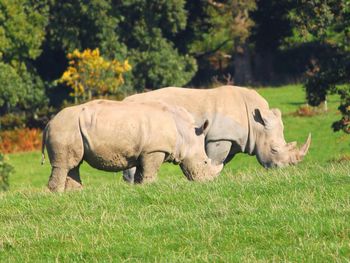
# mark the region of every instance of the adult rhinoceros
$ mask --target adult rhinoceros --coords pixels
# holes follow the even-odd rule
[[[191,113],[197,124],[201,123],[205,120],[209,120],[209,126],[205,132],[205,142],[206,152],[209,157],[218,164],[225,164],[231,160],[236,154],[242,152],[251,155],[256,155],[257,159],[261,165],[267,168],[274,167],[279,167],[299,163],[307,153],[311,140],[310,134],[305,144],[298,150],[296,142],[286,143],[283,132],[284,127],[282,121],[280,109],[270,109],[267,101],[254,90],[235,86],[222,86],[214,89],[194,89],[170,87],[131,96],[126,98],[125,101],[134,102],[161,101],[171,105],[184,107],[187,111]],[[123,172],[125,180],[132,180],[133,170]]]
[[[72,188],[81,188],[81,181],[79,173],[79,167],[83,160],[95,168],[108,171],[120,171],[136,166],[135,181],[139,182],[152,181],[161,164],[165,161],[179,163],[184,173],[189,180],[210,180],[217,176],[221,170],[223,165],[214,165],[207,156],[204,149],[204,138],[203,131],[208,123],[207,119],[203,122],[205,126],[195,129],[193,117],[184,109],[179,107],[169,107],[165,104],[156,102],[146,103],[116,102],[104,100],[97,100],[84,104],[66,108],[57,114],[46,126],[43,136],[43,154],[46,145],[52,169],[48,185],[50,190],[60,192]]]

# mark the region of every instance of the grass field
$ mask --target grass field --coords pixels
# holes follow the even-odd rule
[[[51,261],[67,262],[76,261],[95,262],[99,261],[164,262],[250,262],[254,261],[347,262],[350,257],[350,161],[350,137],[341,133],[333,133],[329,125],[340,116],[336,113],[337,97],[331,97],[329,101],[329,113],[312,117],[295,117],[291,113],[304,103],[304,93],[300,86],[289,86],[281,88],[266,88],[258,90],[269,102],[271,106],[282,109],[286,141],[297,140],[301,143],[306,139],[308,132],[312,132],[312,143],[310,151],[304,162],[297,166],[268,171],[259,166],[255,158],[241,154],[226,166],[222,174],[216,181],[208,183],[195,183],[186,181],[177,166],[166,164],[162,166],[157,182],[150,185],[129,185],[123,182],[120,174],[101,172],[84,165],[82,169],[82,177],[85,188],[82,192],[52,194],[45,191],[50,169],[49,163],[40,167],[40,152],[9,155],[9,162],[17,169],[10,179],[10,191],[0,194],[0,262]]]

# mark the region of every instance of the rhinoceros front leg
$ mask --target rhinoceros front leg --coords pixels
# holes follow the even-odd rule
[[[134,176],[134,183],[146,183],[153,182],[156,178],[157,173],[161,165],[164,161],[165,157],[165,153],[161,152],[155,152],[151,153],[145,154],[140,158],[140,163],[138,167],[136,168],[136,172]]]
[[[136,171],[136,167],[133,167],[129,169],[123,171],[123,177],[124,181],[128,182],[129,183],[134,183],[134,178]]]
[[[206,152],[208,156],[216,165],[224,163],[230,152],[232,144],[230,141],[216,141],[212,142],[207,142],[206,145]]]
[[[68,175],[66,179],[65,185],[65,189],[66,191],[73,190],[80,190],[83,188],[82,183],[80,176],[79,169],[80,165],[76,167],[70,170],[69,169]]]
[[[64,192],[67,175],[69,170],[64,168],[54,167],[52,167],[51,175],[49,179],[48,186],[49,190],[53,192]]]

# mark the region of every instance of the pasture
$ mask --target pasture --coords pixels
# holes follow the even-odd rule
[[[259,165],[256,158],[241,154],[227,165],[219,178],[213,182],[205,183],[188,182],[176,165],[164,164],[155,183],[147,185],[129,185],[122,180],[121,174],[102,172],[83,165],[81,171],[84,191],[59,194],[48,193],[45,188],[50,171],[48,160],[44,166],[40,165],[41,153],[35,152],[9,155],[9,161],[16,169],[10,180],[10,191],[0,194],[0,262],[54,261],[65,262],[77,261],[184,262],[244,262],[265,261],[338,262],[347,261],[350,257],[350,136],[342,133],[334,133],[330,127],[333,121],[341,118],[336,109],[338,97],[329,97],[329,112],[311,117],[300,117],[292,115],[305,101],[302,86],[287,86],[282,88],[264,88],[257,91],[268,100],[270,107],[278,107],[282,110],[285,129],[285,137],[288,142],[296,140],[301,144],[306,140],[308,133],[312,132],[312,141],[309,153],[300,165],[274,170],[266,170]]]

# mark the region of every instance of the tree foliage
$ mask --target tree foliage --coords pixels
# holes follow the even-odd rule
[[[348,84],[350,80],[350,65],[349,61],[350,55],[350,2],[346,0],[314,1],[301,0],[294,10],[290,11],[290,16],[296,27],[293,39],[297,42],[317,42],[329,47],[333,51],[330,56],[325,56],[321,54],[312,61],[311,65],[305,85],[308,100],[311,105],[317,105],[326,100],[327,93],[338,93],[341,98],[339,109],[342,114],[341,120],[335,122],[332,127],[335,131],[342,130],[350,134],[350,85]],[[340,87],[336,85],[347,83],[347,84]]]
[[[296,1],[290,0],[271,0],[269,1],[257,1],[257,8],[251,12],[251,18],[254,22],[254,24],[251,31],[250,42],[253,43],[257,52],[273,52],[289,43],[289,40],[285,41],[287,37],[291,37],[293,28],[289,15],[290,10],[294,8]]]
[[[0,62],[0,79],[1,83],[0,88],[0,106],[3,112],[9,111],[13,107],[19,102],[21,94],[24,88],[24,84],[21,78],[17,73],[14,68],[7,64]]]
[[[152,0],[148,1],[136,0],[128,0],[114,5],[114,9],[120,14],[121,18],[118,29],[120,40],[128,49],[127,53],[133,66],[133,81],[134,89],[141,90],[145,88],[152,89],[173,85],[182,86],[189,82],[197,70],[196,62],[193,57],[181,53],[174,45],[173,38],[182,30],[186,27],[187,21],[187,13],[184,7],[186,1],[164,0],[160,1]]]
[[[23,110],[28,110],[32,113],[45,103],[44,88],[43,82],[37,74],[32,62],[40,55],[42,43],[45,37],[45,28],[48,22],[48,7],[46,1],[39,2],[34,0],[16,0],[12,1],[4,0],[0,0],[0,78],[1,86],[0,102],[1,112],[3,113],[15,108]]]
[[[195,36],[189,44],[189,51],[197,56],[202,56],[206,54],[212,54],[220,50],[225,53],[232,54],[235,46],[242,44],[250,34],[250,30],[253,24],[253,22],[248,13],[256,8],[256,4],[254,0],[245,1],[241,0],[232,0],[220,1],[208,0],[196,6],[192,6],[193,9],[200,9],[200,13],[201,15],[194,18],[190,26]],[[195,13],[197,10],[193,10]]]
[[[48,21],[48,13],[47,15],[48,7],[45,0],[40,2],[33,0],[0,0],[0,50],[1,60],[8,63],[23,62],[29,59],[35,59],[41,52],[41,45],[45,36],[45,27]]]
[[[49,28],[46,41],[49,47],[54,50],[61,49],[66,53],[75,51],[75,49],[82,50],[89,48],[94,49],[98,47],[102,52],[108,56],[113,56],[122,49],[119,42],[117,32],[118,25],[121,18],[113,8],[112,0],[93,0],[89,1],[75,0],[60,1],[58,0],[51,0],[49,7]]]

